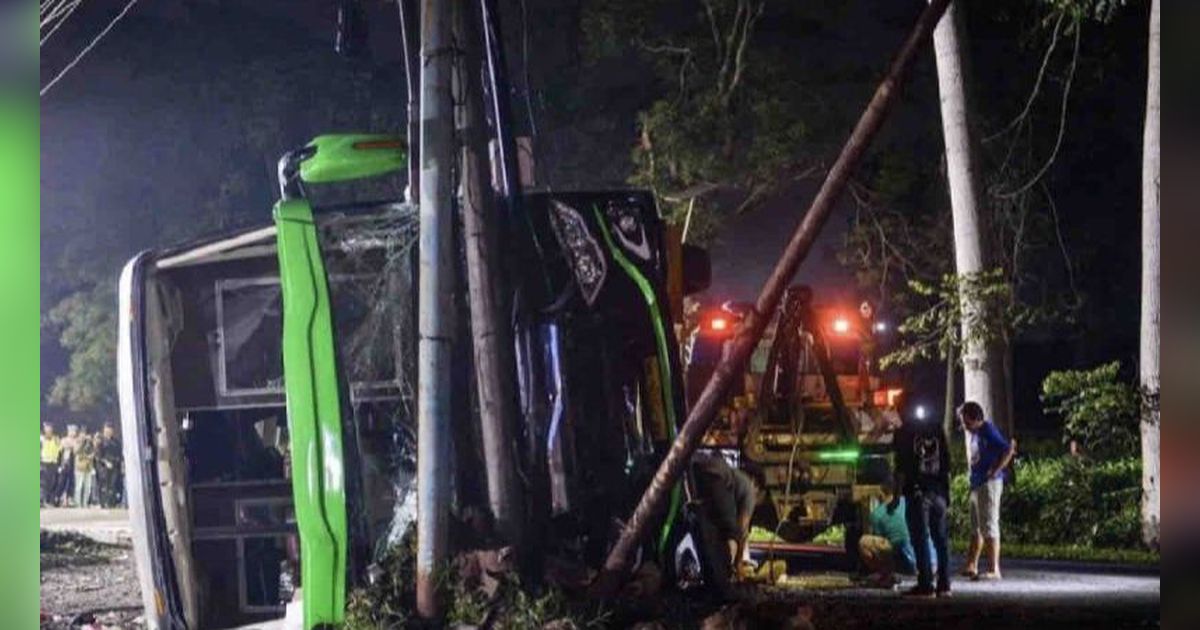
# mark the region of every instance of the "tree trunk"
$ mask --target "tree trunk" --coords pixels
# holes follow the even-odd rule
[[[450,492],[451,354],[455,327],[452,298],[454,291],[452,223],[454,206],[453,172],[455,168],[453,102],[451,86],[453,53],[451,3],[444,0],[425,0],[421,13],[422,35],[419,221],[418,344],[418,448],[417,477],[418,483],[416,608],[421,618],[436,618],[441,612],[436,575],[447,559]]]
[[[957,359],[955,349],[951,347],[946,358],[946,372],[943,417],[943,429],[948,445],[953,435],[955,416],[956,378],[956,363]]]
[[[519,543],[521,506],[514,461],[514,429],[517,417],[513,334],[507,320],[504,296],[508,294],[504,287],[499,242],[499,216],[491,181],[481,79],[480,33],[468,15],[467,6],[460,6],[456,18],[456,38],[463,50],[460,78],[462,82],[461,133],[463,140],[461,197],[473,350],[489,502],[499,532],[510,545]]]
[[[969,105],[964,64],[965,28],[961,3],[953,3],[933,33],[945,146],[946,164],[952,210],[957,273],[960,277],[985,271],[989,262],[986,237],[987,219],[980,195],[978,172],[968,115]],[[982,343],[974,337],[967,322],[972,319],[964,315],[962,357],[964,380],[964,400],[980,403],[989,418],[1010,437],[1012,432],[1003,365],[1004,348],[999,344]],[[975,313],[986,306],[964,295],[962,306],[964,313]]]
[[[1160,32],[1160,1],[1153,0],[1150,16],[1146,115],[1144,133],[1142,185],[1142,289],[1140,345],[1140,382],[1142,393],[1141,426],[1142,482],[1142,525],[1144,542],[1151,548],[1158,549],[1160,520],[1160,414],[1159,401],[1160,381],[1159,362],[1160,340]]]

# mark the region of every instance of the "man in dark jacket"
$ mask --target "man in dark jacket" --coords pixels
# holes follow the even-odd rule
[[[120,440],[116,435],[114,426],[110,423],[105,423],[102,431],[100,444],[95,455],[95,466],[97,473],[97,483],[102,507],[109,508],[118,506],[122,499],[123,470],[122,463],[122,448]]]
[[[895,435],[894,443],[896,459],[895,494],[888,508],[894,510],[900,505],[899,496],[904,496],[906,507],[906,518],[911,540],[922,541],[931,538],[937,558],[937,583],[934,587],[929,546],[924,544],[915,544],[918,578],[918,584],[905,594],[912,597],[950,596],[947,512],[949,508],[950,462],[946,435],[936,420],[917,418],[909,415]]]

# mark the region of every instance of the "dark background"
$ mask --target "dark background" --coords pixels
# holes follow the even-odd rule
[[[319,0],[181,0],[139,3],[78,66],[41,99],[42,311],[71,293],[118,272],[121,264],[139,250],[188,239],[201,233],[268,221],[275,195],[274,168],[276,157],[322,131],[403,130],[405,97],[398,22],[394,3],[367,2],[372,32],[367,56],[349,61],[333,53],[335,4]],[[1130,2],[1107,27],[1085,27],[1083,49],[1093,62],[1072,94],[1065,142],[1046,180],[1058,207],[1078,289],[1086,300],[1078,322],[1068,328],[1029,333],[1014,348],[1017,426],[1024,432],[1049,432],[1055,425],[1041,414],[1037,393],[1046,371],[1117,359],[1136,366],[1139,292],[1141,122],[1144,114],[1146,2]],[[652,71],[632,59],[585,64],[580,51],[582,0],[502,1],[519,134],[537,126],[539,183],[565,189],[623,186],[637,134],[636,115],[656,98]],[[764,24],[764,37],[785,38],[806,67],[839,69],[812,88],[844,107],[823,124],[844,136],[924,3],[914,0],[859,0],[816,21]],[[710,299],[752,299],[820,183],[804,180],[755,211],[732,219],[713,246],[714,275]],[[1020,102],[1028,92],[1041,51],[1022,47],[1016,24],[973,15],[969,27],[976,96],[981,103]],[[941,134],[932,50],[922,55],[876,146],[910,150],[913,160],[940,160]],[[848,203],[842,203],[797,276],[830,302],[857,303],[853,277],[834,260],[850,219]],[[93,0],[42,49],[43,86],[125,5],[123,1]],[[42,388],[66,369],[67,357],[53,335],[42,334]],[[913,390],[938,408],[944,375],[935,367],[916,371]],[[1013,116],[1012,108],[997,107],[996,118]],[[835,147],[797,147],[831,155]]]

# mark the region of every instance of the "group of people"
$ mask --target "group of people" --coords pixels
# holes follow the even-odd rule
[[[859,548],[863,562],[877,583],[895,585],[895,573],[916,574],[918,583],[905,593],[912,597],[943,597],[951,594],[948,524],[950,506],[950,460],[946,434],[937,422],[913,417],[905,420],[894,438],[896,462],[891,491],[886,492],[885,501],[872,511],[869,525],[871,532],[860,539]],[[994,424],[987,420],[981,406],[969,400],[959,408],[957,415],[966,433],[970,458],[970,485],[969,502],[971,534],[965,566],[960,575],[975,580],[996,580],[1001,578],[1000,559],[1000,502],[1004,481],[1016,449],[1015,440],[1006,439]],[[986,549],[989,570],[979,571],[981,556]]]
[[[84,507],[97,505],[108,508],[123,505],[122,450],[121,443],[112,423],[105,423],[100,432],[92,434],[84,427],[69,423],[65,435],[58,435],[52,423],[44,423],[40,437],[41,487],[41,506]]]
[[[898,574],[916,575],[916,585],[904,593],[911,597],[943,597],[951,595],[948,520],[950,506],[950,453],[946,434],[938,421],[914,416],[906,417],[894,434],[895,468],[883,485],[884,499],[870,514],[866,531],[858,541],[858,550],[870,584],[892,588],[899,584]],[[968,400],[956,412],[966,434],[970,456],[970,496],[971,537],[965,566],[960,575],[975,580],[1000,580],[1000,499],[1016,446],[1015,440],[1006,439],[995,425],[987,420],[980,404]],[[699,453],[692,457],[692,466],[708,522],[716,530],[714,538],[726,541],[729,549],[714,550],[713,557],[728,555],[730,570],[721,572],[736,578],[741,575],[748,556],[746,543],[752,514],[766,487],[760,469],[746,462],[740,469],[730,466],[719,454]],[[979,571],[982,554],[987,551],[988,571]]]

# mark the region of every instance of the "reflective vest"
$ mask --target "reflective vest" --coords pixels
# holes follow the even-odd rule
[[[41,443],[41,462],[45,464],[54,464],[58,463],[59,458],[62,447],[60,439],[57,436],[47,437],[43,435]]]

